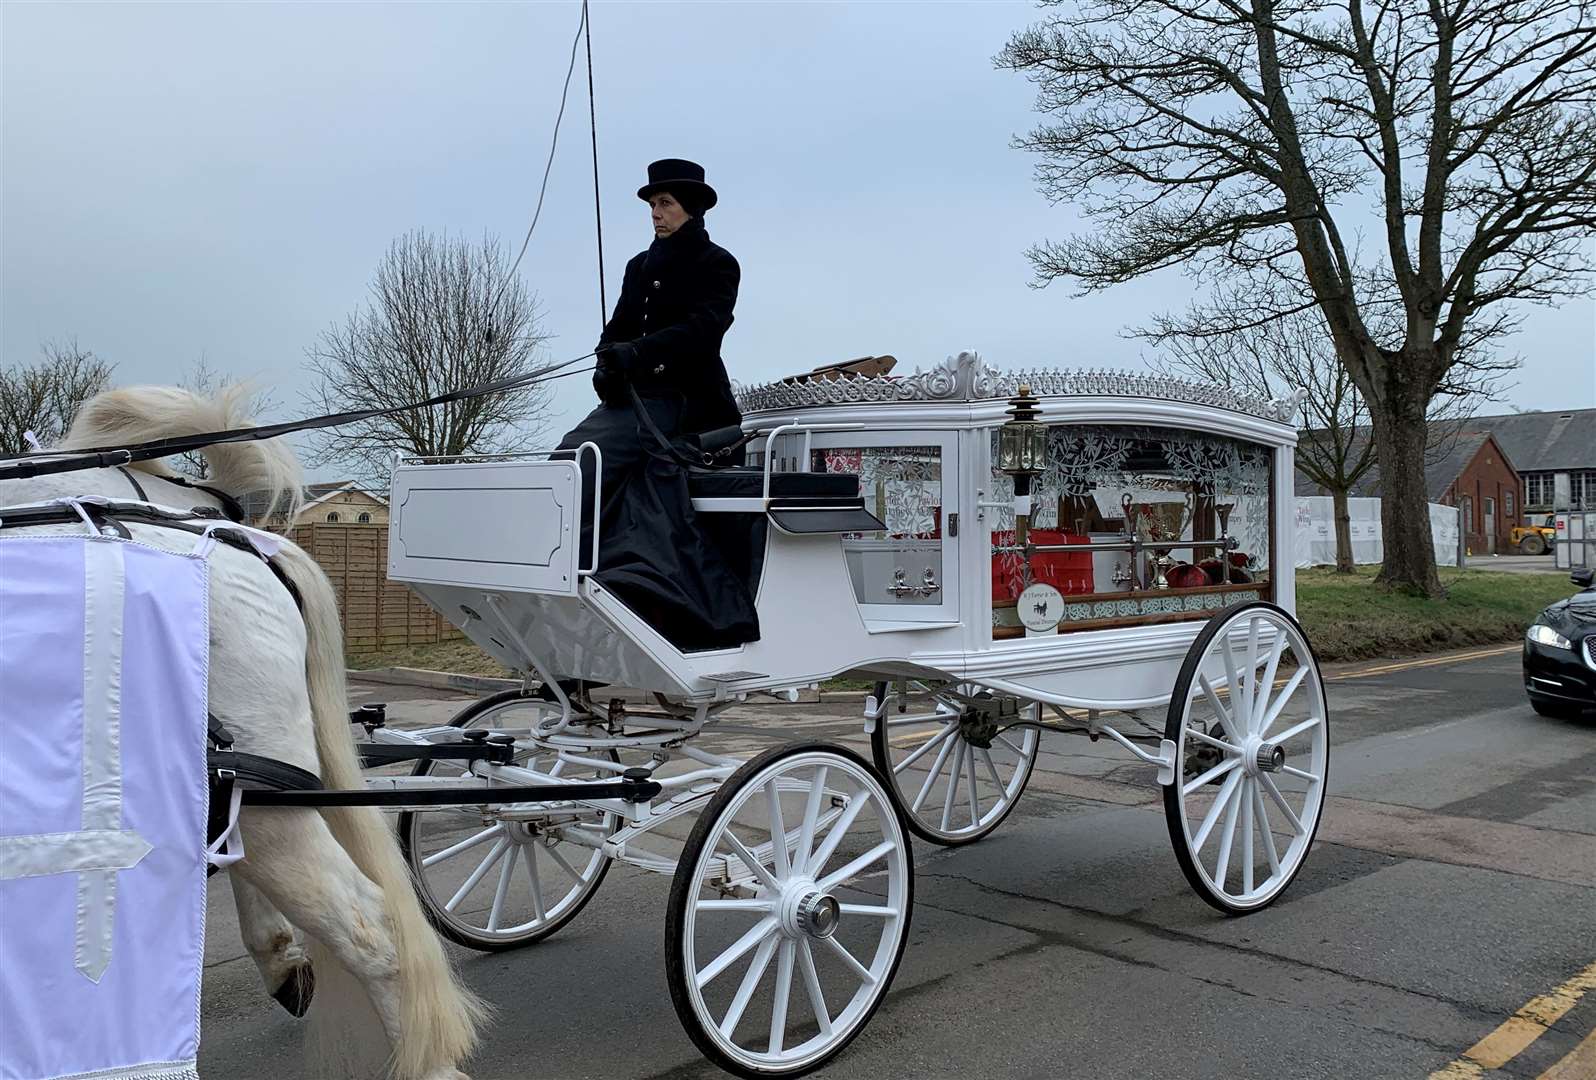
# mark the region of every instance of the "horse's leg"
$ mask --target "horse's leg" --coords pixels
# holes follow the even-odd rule
[[[399,1041],[401,1011],[398,956],[379,888],[360,871],[332,835],[318,813],[302,810],[257,808],[244,810],[240,824],[247,857],[232,869],[257,889],[296,927],[315,938],[364,988],[392,1047]],[[449,1066],[414,1080],[454,1080],[462,1075]]]
[[[236,874],[230,876],[243,943],[257,965],[269,994],[294,1017],[303,1017],[311,1002],[315,984],[312,966],[304,947],[296,940],[293,928],[280,912],[245,878]]]

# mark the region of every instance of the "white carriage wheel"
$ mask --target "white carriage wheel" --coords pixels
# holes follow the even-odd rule
[[[1259,910],[1279,897],[1303,865],[1319,824],[1326,791],[1329,751],[1327,702],[1317,662],[1299,624],[1286,611],[1266,602],[1254,602],[1216,612],[1193,643],[1182,666],[1169,707],[1165,736],[1176,744],[1175,781],[1164,788],[1166,818],[1175,854],[1190,884],[1206,902],[1232,915]]]
[[[996,829],[1014,808],[1029,781],[1038,754],[1040,733],[1036,727],[1015,727],[1004,731],[986,730],[964,718],[964,703],[957,697],[931,690],[930,708],[899,713],[888,706],[897,693],[885,682],[876,686],[877,715],[871,741],[873,759],[915,835],[946,847],[976,842]],[[1024,706],[1031,720],[1039,719],[1034,704]]]
[[[822,1066],[854,1039],[884,999],[899,964],[910,924],[913,895],[912,854],[903,819],[872,769],[853,752],[821,744],[801,744],[774,749],[748,762],[731,776],[706,806],[685,845],[672,885],[666,925],[667,975],[674,1006],[685,1029],[706,1057],[733,1074],[750,1077],[797,1076]]]
[[[573,919],[596,893],[612,861],[595,847],[619,827],[619,818],[612,813],[574,806],[556,810],[538,821],[505,820],[494,808],[447,808],[401,813],[397,830],[426,912],[440,934],[463,946],[482,951],[498,951],[525,946],[549,936]],[[450,721],[451,726],[467,729],[530,728],[530,714],[526,723],[506,723],[506,714],[529,700],[517,689],[477,700]],[[519,741],[514,760],[519,766],[533,761],[546,771],[557,771],[552,752],[536,750]],[[464,763],[450,761],[422,761],[414,775],[461,775]],[[572,781],[600,778],[599,769],[559,770]],[[580,830],[591,843],[586,845],[571,841],[570,833]]]

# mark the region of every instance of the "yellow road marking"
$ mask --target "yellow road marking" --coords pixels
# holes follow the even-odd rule
[[[1568,1012],[1590,990],[1596,987],[1596,963],[1592,963],[1549,993],[1533,998],[1502,1024],[1470,1048],[1458,1059],[1430,1074],[1429,1080],[1463,1080],[1482,1076],[1484,1070],[1500,1068],[1519,1054]],[[1588,1078],[1591,1074],[1568,1071],[1556,1080],[1572,1080],[1576,1077]],[[1596,1059],[1596,1046],[1586,1053],[1586,1060]],[[1584,1044],[1563,1061],[1565,1062],[1584,1051]],[[1562,1061],[1554,1069],[1563,1067]]]
[[[1338,681],[1422,667],[1444,665],[1474,659],[1505,654],[1518,651],[1522,646],[1514,644],[1469,653],[1423,658],[1328,676],[1324,681]]]
[[[1589,1080],[1596,1075],[1596,1031],[1593,1031],[1571,1052],[1539,1076],[1536,1080]]]

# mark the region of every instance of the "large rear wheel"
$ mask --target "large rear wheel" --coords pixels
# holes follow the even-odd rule
[[[1329,752],[1327,703],[1318,665],[1299,624],[1286,611],[1263,601],[1217,611],[1194,641],[1180,670],[1169,706],[1165,737],[1176,745],[1175,781],[1164,787],[1165,816],[1177,859],[1193,889],[1212,906],[1233,915],[1259,910],[1277,899],[1301,869],[1317,830],[1326,793]]]

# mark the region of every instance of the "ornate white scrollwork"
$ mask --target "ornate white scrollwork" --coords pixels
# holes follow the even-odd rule
[[[1039,397],[1125,397],[1174,401],[1227,410],[1285,423],[1291,422],[1298,404],[1298,396],[1272,400],[1243,394],[1228,388],[1165,376],[1115,371],[1042,369],[1001,371],[986,364],[974,351],[962,351],[932,368],[906,376],[848,374],[805,381],[781,381],[735,388],[743,412],[856,403],[964,401],[1006,399],[1015,395],[1023,382]]]

